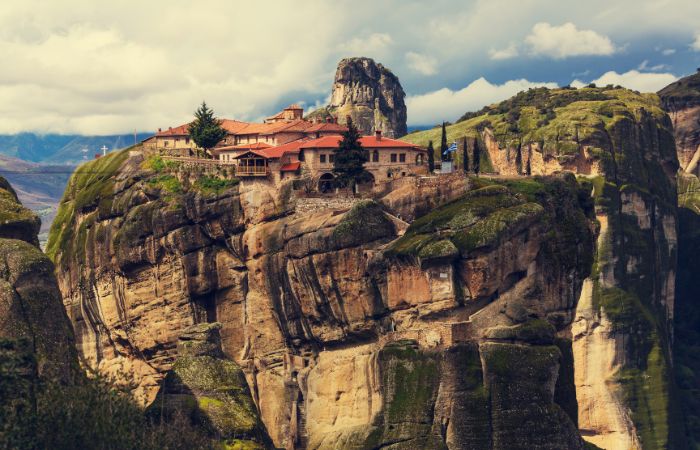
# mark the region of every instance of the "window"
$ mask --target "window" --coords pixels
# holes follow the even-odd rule
[[[185,138],[185,144],[189,144],[190,142],[190,138]]]
[[[397,154],[393,153],[390,156],[390,161],[393,163],[397,162]]]
[[[170,142],[166,140],[165,142],[164,140],[164,146],[167,147],[169,143]]]
[[[299,153],[298,158],[299,161],[304,161],[304,152],[302,149]]]
[[[320,159],[320,163],[325,163],[326,161],[326,156],[325,154],[321,154],[319,157]]]
[[[332,154],[330,155],[329,156],[329,163],[333,163],[334,161],[334,155]]]
[[[399,162],[405,163],[406,161],[406,155],[405,153],[401,153],[400,155],[399,153]]]
[[[416,157],[416,165],[422,165],[423,163],[423,156],[422,154],[418,154]]]
[[[376,150],[374,150],[372,154],[372,162],[379,162],[379,152]]]

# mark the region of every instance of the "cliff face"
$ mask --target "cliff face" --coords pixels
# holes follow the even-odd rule
[[[337,118],[339,122],[344,124],[349,115],[362,134],[367,135],[373,134],[375,130],[381,130],[387,137],[400,137],[407,133],[406,123],[407,117],[406,107],[404,101],[405,95],[398,78],[390,70],[368,58],[347,58],[339,61],[333,85],[330,104],[326,107],[313,112],[308,117],[313,118],[323,118],[331,116]]]
[[[676,319],[675,323],[674,360],[676,381],[682,398],[681,409],[690,448],[698,448],[700,444],[700,405],[697,394],[700,384],[700,361],[697,356],[700,351],[700,311],[698,307],[698,298],[700,298],[700,289],[697,280],[700,275],[700,267],[695,260],[697,253],[700,249],[700,181],[695,175],[679,173],[678,181],[679,199],[679,234],[678,238],[679,252],[679,269],[677,279]]]
[[[54,273],[54,266],[38,247],[37,236],[41,223],[35,214],[21,205],[14,190],[4,178],[0,178],[0,399],[0,445],[7,448],[29,448],[34,441],[36,433],[36,421],[37,396],[42,382],[73,383],[78,373],[78,362],[71,327],[62,305],[61,296]]]
[[[669,114],[673,122],[674,132],[680,165],[686,172],[699,175],[700,148],[700,72],[679,80],[662,89],[658,94],[662,101],[663,107]]]
[[[469,192],[436,209],[429,202],[417,201],[415,191],[400,199],[395,193],[379,201],[403,217],[419,217],[408,228],[371,199],[344,209],[297,212],[290,185],[274,191],[258,183],[224,181],[135,151],[112,154],[81,167],[70,182],[49,242],[68,312],[76,331],[78,349],[91,365],[107,373],[125,373],[138,387],[134,393],[148,403],[169,390],[168,378],[183,368],[178,355],[178,337],[191,325],[219,321],[223,353],[243,370],[253,400],[275,446],[290,448],[505,448],[578,449],[584,445],[577,431],[570,327],[583,281],[589,274],[593,258],[591,186],[580,187],[572,176],[498,183],[481,180],[451,182],[457,192]],[[454,197],[440,189],[426,188],[447,200]],[[195,398],[209,397],[205,389],[194,387]],[[174,384],[175,394],[183,392],[181,384]]]
[[[0,339],[10,347],[25,349],[33,361],[35,374],[69,382],[77,372],[77,354],[74,348],[73,333],[62,305],[61,296],[54,273],[54,266],[38,247],[38,233],[41,223],[35,214],[21,205],[14,191],[7,181],[0,177]]]
[[[465,115],[464,120],[448,128],[448,139],[462,142],[466,135],[470,167],[480,158],[482,171],[492,171],[512,176],[544,174],[567,170],[581,175],[594,185],[595,214],[598,224],[596,259],[591,276],[584,283],[572,330],[580,429],[586,439],[604,448],[666,448],[673,436],[671,413],[673,408],[668,380],[671,369],[671,349],[678,245],[675,176],[678,166],[671,122],[654,94],[638,94],[620,89],[533,89],[474,114]],[[417,143],[439,138],[429,131],[410,135],[405,138]],[[458,165],[462,164],[460,151]]]

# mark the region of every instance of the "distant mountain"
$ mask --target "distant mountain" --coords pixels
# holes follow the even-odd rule
[[[139,142],[152,135],[152,133],[137,133],[134,140],[134,134],[99,136],[23,133],[9,135],[0,135],[0,154],[32,162],[63,164],[76,164],[82,161],[83,157],[82,149],[88,148],[87,157],[93,159],[95,153],[100,153],[100,148],[104,145],[110,150],[122,148],[133,145],[135,140]]]

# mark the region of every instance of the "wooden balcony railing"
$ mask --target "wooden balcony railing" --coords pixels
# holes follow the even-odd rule
[[[267,176],[269,172],[268,167],[249,166],[251,167],[240,166],[236,166],[236,176]]]

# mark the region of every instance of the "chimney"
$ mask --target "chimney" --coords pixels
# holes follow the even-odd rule
[[[326,123],[332,123],[332,117],[327,117],[326,119]]]
[[[161,132],[162,131],[160,127],[158,128],[158,132]]]
[[[382,131],[380,130],[376,130],[375,133],[376,140],[378,141],[382,139]]]
[[[169,127],[169,130],[172,131],[172,127]]]

